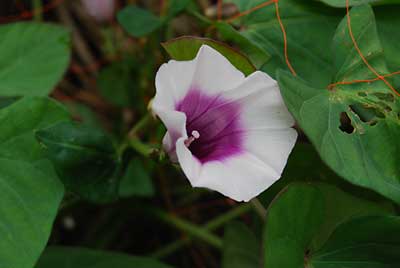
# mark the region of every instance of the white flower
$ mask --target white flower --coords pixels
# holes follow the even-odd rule
[[[110,20],[113,18],[115,10],[115,0],[82,0],[83,7],[85,8],[88,13],[98,21],[101,22],[105,21]]]
[[[183,171],[191,183],[193,187],[203,187],[215,190],[237,201],[248,201],[262,192],[280,178],[297,137],[296,131],[292,128],[294,121],[284,104],[276,82],[265,73],[257,71],[246,77],[218,52],[204,44],[193,61],[171,61],[161,66],[156,75],[156,94],[152,108],[167,127],[167,132],[162,142],[172,161],[178,161]]]

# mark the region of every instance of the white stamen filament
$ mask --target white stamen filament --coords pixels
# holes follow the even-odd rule
[[[184,143],[186,147],[189,147],[193,141],[194,141],[199,138],[200,138],[200,133],[198,131],[194,130],[191,134],[193,136],[190,136],[187,140],[186,139]]]

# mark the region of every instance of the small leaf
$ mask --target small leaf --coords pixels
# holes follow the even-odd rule
[[[0,96],[46,96],[51,92],[58,81],[60,80],[68,66],[70,55],[70,40],[69,33],[63,28],[59,26],[49,24],[29,23],[24,22],[22,23],[16,23],[0,26],[0,36],[2,36],[0,43]]]
[[[163,23],[162,19],[161,19],[150,12],[146,10],[133,5],[130,5],[118,13],[117,17],[119,22],[126,31],[130,34],[135,37],[142,37],[151,33],[161,27]]]
[[[238,222],[234,222],[226,226],[224,237],[223,254],[222,268],[256,268],[260,267],[261,261],[260,244],[254,233],[247,226],[242,223]]]
[[[130,162],[124,175],[121,180],[119,188],[119,195],[122,197],[129,197],[133,196],[144,197],[152,197],[154,194],[154,187],[151,178],[148,173],[148,172],[143,166],[142,161],[138,158],[133,158]]]
[[[118,173],[116,152],[110,140],[102,131],[83,125],[67,122],[63,122],[42,130],[36,131],[36,137],[45,148],[49,158],[53,163],[61,179],[67,188],[72,191],[91,201],[98,202],[106,202],[111,201],[117,198],[118,182]]]
[[[217,50],[229,60],[235,67],[241,71],[246,75],[253,73],[256,69],[248,59],[244,55],[232,48],[228,46],[223,43],[215,41],[211,39],[186,36],[175,39],[169,41],[162,44],[164,48],[168,53],[172,59],[180,61],[186,61],[194,59],[198,51],[202,45],[207,45]]]
[[[132,256],[124,254],[93,250],[81,248],[55,247],[49,247],[44,253],[35,268],[52,268],[56,267],[61,268],[108,268],[112,267],[119,268],[171,268],[171,267],[149,258]]]

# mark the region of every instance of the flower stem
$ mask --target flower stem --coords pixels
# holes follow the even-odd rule
[[[248,204],[243,204],[234,208],[233,209],[210,221],[202,227],[200,227],[208,231],[212,231],[217,229],[225,224],[230,221],[246,213],[251,210],[252,206]],[[189,236],[171,243],[153,253],[151,256],[155,258],[164,258],[170,255],[192,241],[192,237]]]
[[[264,221],[266,218],[267,210],[265,208],[259,200],[260,199],[254,198],[250,201],[253,206],[254,209]]]
[[[153,214],[166,223],[189,234],[190,235],[203,241],[218,249],[222,249],[222,240],[217,236],[211,233],[207,230],[192,223],[183,219],[177,217],[173,215],[157,209],[153,211]]]
[[[147,114],[136,123],[128,133],[125,139],[119,147],[117,151],[119,156],[121,156],[128,147],[131,147],[139,153],[146,157],[148,157],[154,150],[154,148],[140,141],[137,135],[138,132],[150,123],[152,118],[150,114]]]

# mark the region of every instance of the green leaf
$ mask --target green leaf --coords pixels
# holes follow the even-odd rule
[[[325,184],[307,184],[297,183],[290,185],[279,194],[270,206],[268,210],[265,228],[264,242],[265,250],[265,267],[295,268],[304,267],[304,261],[313,253],[322,247],[341,223],[357,218],[370,215],[387,215],[390,213],[376,204],[362,199],[356,198],[344,192],[333,186]]]
[[[399,14],[400,10],[400,5],[393,6],[377,7],[373,8],[375,13],[378,31],[384,53],[385,58],[389,69],[391,73],[394,72],[399,71],[400,67],[400,58],[398,55],[398,51],[400,51],[400,33],[397,26],[400,24],[400,17],[396,14]],[[400,75],[392,76],[393,83],[397,89],[400,87]]]
[[[399,101],[381,81],[368,84],[364,83],[337,86],[332,90],[312,88],[303,81],[284,72],[279,72],[278,79],[282,94],[288,107],[302,128],[318,150],[323,160],[342,177],[354,184],[372,189],[393,200],[400,203],[400,170],[397,164],[399,160],[398,153],[400,149],[396,138],[400,133],[400,128],[398,116],[399,108]],[[369,62],[381,73],[386,74],[387,70],[374,23],[374,17],[371,9],[366,6],[354,7],[351,12],[353,32],[364,55],[368,55]],[[334,40],[334,46],[336,50],[335,65],[337,70],[336,81],[350,81],[354,79],[367,79],[373,77],[353,47],[347,31],[346,18],[340,25]]]
[[[135,37],[142,37],[149,34],[153,32],[162,26],[163,20],[146,10],[133,5],[130,5],[118,13],[117,17],[119,22],[126,31],[130,34]]]
[[[257,68],[261,68],[271,57],[268,53],[257,46],[237,31],[230,25],[226,23],[220,22],[216,22],[216,26],[224,41],[229,41],[234,43],[239,46],[242,50],[248,56],[251,61]]]
[[[224,237],[222,268],[256,268],[260,267],[261,262],[260,249],[260,244],[255,235],[245,224],[238,222],[234,222],[226,226]]]
[[[167,18],[170,19],[174,18],[175,16],[181,12],[188,6],[191,1],[192,0],[171,0],[169,1],[168,2],[168,11]]]
[[[101,70],[97,79],[97,84],[99,88],[101,95],[108,101],[115,105],[122,107],[128,107],[133,105],[137,101],[139,88],[135,80],[136,75],[135,70],[136,62],[132,60],[125,60],[123,61],[114,63]]]
[[[331,82],[332,74],[332,55],[329,49],[336,27],[342,17],[343,11],[332,9],[323,4],[315,3],[310,4],[310,0],[286,0],[279,2],[279,6],[280,16],[285,27],[287,35],[288,55],[291,64],[299,76],[317,86],[325,86]],[[266,54],[271,56],[270,60],[260,69],[274,77],[278,69],[289,70],[285,61],[283,35],[278,21],[276,18],[276,12],[273,4],[262,8],[247,15],[237,21],[243,30],[240,33],[256,47],[263,50]],[[240,11],[248,10],[266,1],[263,0],[232,0],[238,7]]]
[[[171,268],[171,267],[149,258],[132,256],[124,254],[101,251],[97,251],[88,249],[80,248],[56,247],[49,247],[44,253],[35,268],[52,268],[56,267],[63,268],[68,268],[72,267],[77,268],[108,268],[112,267],[119,268]]]
[[[108,137],[101,131],[92,127],[69,122],[63,122],[36,132],[36,137],[45,149],[49,158],[53,163],[57,172],[67,189],[77,193],[88,200],[96,202],[107,202],[117,199],[119,167],[117,169],[117,157],[113,145]]]
[[[154,194],[154,187],[151,178],[148,173],[148,171],[144,168],[143,163],[139,158],[135,158],[131,160],[125,173],[121,180],[119,188],[119,195],[122,197],[129,197],[133,196],[144,197],[152,197]]]
[[[0,96],[45,96],[49,94],[63,75],[68,66],[70,55],[70,40],[69,33],[63,28],[59,26],[49,24],[29,23],[15,23],[6,25],[0,26],[0,36],[2,36],[0,43]]]
[[[57,122],[69,119],[67,112],[55,102],[44,98],[24,98],[0,110],[0,238],[0,267],[15,268],[31,268],[39,257],[46,244],[63,195],[63,187],[56,175],[50,163],[45,159],[41,148],[34,137],[34,132],[37,128],[44,127]]]
[[[168,53],[172,59],[180,61],[186,61],[194,59],[196,56],[198,51],[202,45],[207,45],[217,50],[229,60],[235,67],[241,71],[246,75],[253,73],[256,69],[248,59],[244,55],[232,48],[228,46],[223,43],[215,41],[211,39],[186,36],[175,39],[169,41],[162,44],[164,48]]]
[[[379,268],[400,267],[400,256],[398,253],[400,249],[400,217],[390,216],[370,216],[358,218],[340,225],[331,236],[323,247],[308,257],[308,261],[314,268],[340,268],[344,267],[349,268]]]
[[[389,4],[393,4],[400,3],[400,1],[398,0],[349,0],[349,6],[356,6],[365,4],[384,5]],[[331,6],[336,7],[346,7],[346,0],[317,0],[315,1],[319,1]]]

